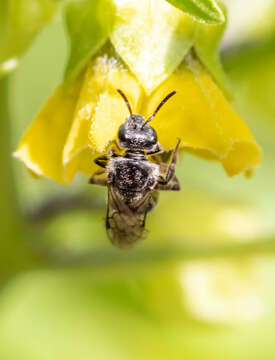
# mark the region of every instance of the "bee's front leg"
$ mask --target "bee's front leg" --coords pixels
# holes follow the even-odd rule
[[[176,191],[180,190],[180,185],[178,180],[175,174],[175,170],[177,159],[178,150],[180,143],[180,138],[172,154],[172,157],[166,173],[164,176],[160,175],[158,183],[156,189],[161,190],[172,190]],[[160,168],[162,167],[161,165]]]
[[[148,206],[146,210],[148,212],[152,211],[156,206],[158,201],[159,193],[158,191],[153,191],[152,196],[149,201]]]
[[[152,150],[147,152],[146,154],[148,155],[152,155],[158,153],[162,151],[162,148],[160,144],[159,143],[155,143],[157,144],[152,148]]]
[[[167,171],[166,175],[164,179],[162,177],[159,181],[159,183],[164,185],[168,184],[171,179],[172,179],[175,174],[175,170],[177,159],[178,151],[180,143],[180,139],[179,139],[175,148],[172,154],[172,157]]]
[[[118,143],[115,141],[109,149],[108,154],[109,158],[115,157],[119,157],[121,152],[121,150]]]
[[[114,148],[113,147],[109,149],[108,153],[109,157],[119,157],[120,155],[116,153]]]
[[[88,182],[89,184],[93,184],[102,186],[106,186],[107,184],[107,173],[104,171],[99,171],[101,172],[97,172],[94,174],[92,176],[89,180]]]
[[[103,168],[106,168],[107,164],[109,160],[109,157],[105,155],[94,159],[94,162],[98,165]]]
[[[162,191],[178,191],[182,188],[180,188],[180,184],[175,174],[167,184],[165,184],[160,182],[157,184],[156,189]]]

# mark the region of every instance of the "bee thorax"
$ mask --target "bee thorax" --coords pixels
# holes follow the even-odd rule
[[[131,198],[137,198],[143,195],[143,193],[154,188],[157,182],[158,178],[158,166],[147,161],[136,160],[121,157],[111,160],[108,169],[109,175],[109,179],[123,197],[130,199]]]

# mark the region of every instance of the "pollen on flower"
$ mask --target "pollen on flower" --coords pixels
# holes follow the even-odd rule
[[[105,107],[111,107],[108,101],[108,97],[107,93],[99,94],[99,98],[95,107],[93,120],[90,127],[89,134],[91,140],[90,147],[92,148],[96,148],[100,151],[103,151],[106,145],[112,137],[109,132],[112,124],[109,120],[111,115]],[[103,137],[107,137],[105,141]],[[99,119],[98,122],[94,120]],[[101,130],[104,128],[104,131]]]
[[[110,54],[104,54],[103,56],[99,56],[96,60],[93,65],[94,72],[100,72],[104,73],[106,77],[108,77],[112,71],[116,71],[118,67],[121,72],[126,71],[128,71],[127,70],[121,61],[120,61],[116,58],[113,56],[108,55]]]
[[[90,120],[92,113],[92,107],[90,103],[87,103],[85,107],[81,108],[78,113],[79,116],[84,119],[89,120]]]

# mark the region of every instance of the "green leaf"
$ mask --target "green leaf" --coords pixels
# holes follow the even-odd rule
[[[166,0],[174,6],[187,13],[198,21],[203,23],[212,24],[219,24],[225,22],[225,18],[224,14],[222,10],[215,0]]]
[[[25,52],[37,34],[51,19],[56,9],[56,0],[1,0],[0,3],[0,76],[16,67],[18,60]]]
[[[114,0],[117,6],[114,29],[111,36],[111,40],[117,52],[130,69],[135,75],[145,90],[148,95],[177,68],[193,45],[197,26],[200,24],[186,14],[172,6],[165,1],[159,1],[157,7],[153,0],[124,1]]]
[[[69,4],[66,10],[66,24],[71,46],[71,51],[65,73],[65,82],[70,82],[75,78],[86,64],[90,58],[105,42],[113,26],[114,10],[113,5],[111,0],[83,0]]]
[[[211,74],[220,87],[222,88],[228,98],[232,100],[231,92],[232,92],[230,84],[224,71],[220,60],[219,49],[219,45],[222,37],[226,28],[227,23],[226,21],[223,23],[215,26],[206,24],[199,24],[197,28],[195,41],[194,42],[194,48],[198,57],[203,64]],[[225,14],[225,8],[224,11]]]

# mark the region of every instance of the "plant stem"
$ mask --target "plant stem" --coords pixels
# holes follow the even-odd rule
[[[1,166],[0,183],[0,282],[4,281],[12,275],[17,273],[21,270],[28,268],[33,262],[31,254],[22,240],[23,236],[23,223],[20,214],[19,207],[17,202],[16,189],[14,181],[14,176],[12,167],[11,130],[8,108],[8,77],[0,78],[0,162]]]
[[[180,242],[176,244],[161,245],[153,247],[148,247],[124,251],[119,250],[112,247],[92,250],[81,254],[70,254],[65,251],[48,257],[48,263],[46,267],[51,268],[98,268],[109,266],[125,266],[151,265],[171,263],[180,263],[191,260],[208,260],[218,258],[227,258],[235,259],[239,257],[256,256],[274,256],[275,250],[275,238],[270,238],[248,243],[237,243],[215,244],[196,244]]]

